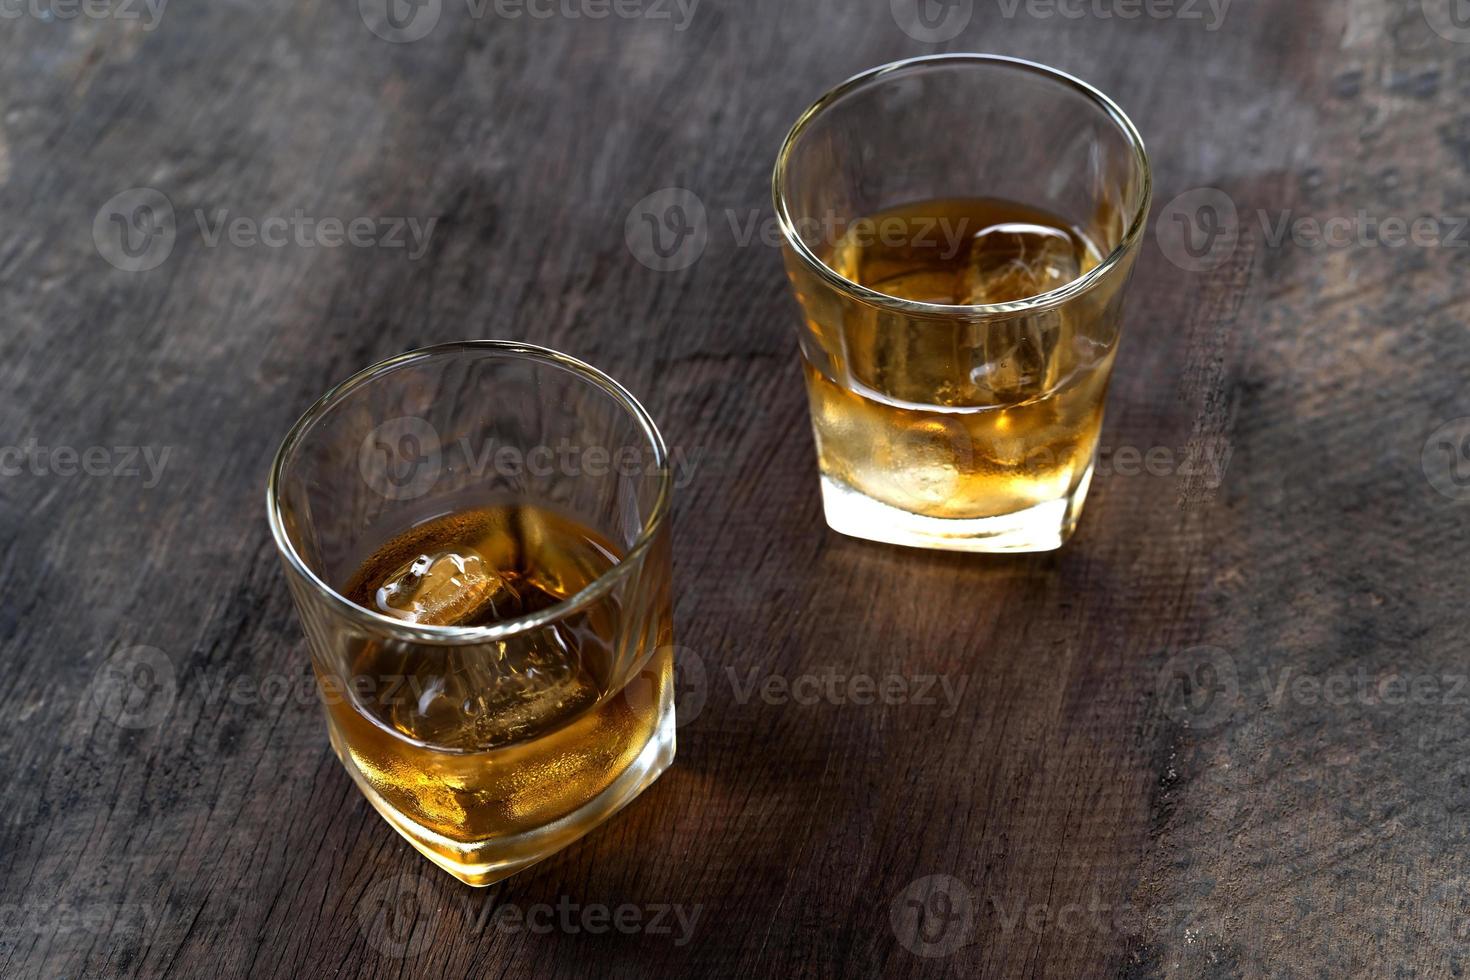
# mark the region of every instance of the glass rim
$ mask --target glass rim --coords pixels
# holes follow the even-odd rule
[[[462,646],[507,639],[556,622],[602,598],[637,566],[667,518],[671,503],[672,481],[667,445],[650,414],[628,390],[607,374],[581,360],[547,347],[514,341],[474,340],[431,345],[374,362],[328,390],[305,411],[287,433],[273,459],[265,499],[274,543],[291,568],[331,602],[345,617],[401,640],[427,645]],[[287,461],[315,425],[347,395],[405,365],[451,354],[479,351],[556,366],[597,386],[634,419],[653,449],[659,492],[636,540],[614,565],[572,595],[540,611],[485,626],[440,626],[410,623],[357,605],[325,581],[303,559],[286,533],[279,496]]]
[[[832,286],[874,307],[912,314],[948,316],[962,315],[983,318],[1054,309],[1091,290],[1126,258],[1145,232],[1152,201],[1152,170],[1142,136],[1124,111],[1101,90],[1064,71],[1026,59],[983,53],[946,53],[905,59],[874,67],[847,79],[818,98],[798,118],[786,136],[778,154],[772,178],[772,193],[777,219],[786,242],[801,259]],[[798,233],[786,201],[786,173],[795,144],[811,124],[845,96],[888,77],[912,69],[947,65],[980,65],[1008,68],[1044,77],[1082,95],[1102,111],[1125,136],[1143,179],[1142,196],[1121,240],[1096,267],[1068,283],[1047,292],[1015,302],[995,304],[943,304],[909,300],[885,294],[841,276],[814,253]]]

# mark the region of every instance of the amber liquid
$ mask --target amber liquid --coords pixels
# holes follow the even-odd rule
[[[931,517],[967,519],[1013,514],[1072,493],[1088,472],[1095,452],[1118,326],[1115,312],[1096,303],[1071,304],[1055,310],[983,319],[941,309],[902,314],[841,295],[795,260],[788,265],[809,326],[802,350],[823,477],[900,510]],[[943,306],[1015,302],[1062,286],[1100,264],[1098,248],[1060,217],[1010,201],[945,198],[886,211],[860,223],[820,258],[844,278],[889,296]],[[986,234],[987,230],[1016,226],[1030,229],[1021,235]]]
[[[481,862],[486,845],[545,828],[596,798],[626,772],[653,738],[669,696],[672,666],[666,594],[659,594],[642,614],[610,596],[514,639],[474,645],[402,648],[376,640],[361,642],[349,659],[345,678],[318,671],[327,699],[334,744],[384,816],[420,847],[457,869]],[[454,608],[455,622],[429,625],[484,625],[545,610],[580,591],[621,560],[620,550],[602,536],[560,515],[536,507],[506,506],[457,513],[420,525],[390,540],[362,564],[343,592],[360,606],[399,617],[413,591],[475,588],[493,574],[495,587]],[[454,556],[457,568],[480,568],[482,578],[403,579],[403,570],[417,559]],[[645,616],[629,647],[628,616]]]

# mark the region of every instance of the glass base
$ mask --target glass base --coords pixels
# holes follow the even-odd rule
[[[485,887],[519,872],[562,849],[605,822],[644,791],[673,763],[676,746],[673,702],[667,704],[653,736],[628,768],[599,794],[573,812],[545,826],[516,835],[468,843],[452,840],[412,821],[383,798],[354,763],[332,724],[327,725],[334,751],[363,794],[386,821],[426,857],[466,885]]]
[[[876,500],[824,474],[821,483],[826,521],[834,531],[861,539],[918,548],[983,553],[1031,553],[1057,550],[1071,537],[1080,516],[1094,469],[1090,465],[1070,495],[1009,514],[993,517],[969,519],[936,518],[905,511]]]

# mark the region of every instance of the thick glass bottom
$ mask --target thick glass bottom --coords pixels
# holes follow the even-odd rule
[[[455,841],[427,828],[389,804],[357,767],[329,718],[328,729],[334,751],[363,794],[385,820],[427,858],[465,884],[478,887],[487,886],[512,875],[561,850],[612,817],[645,790],[672,764],[676,748],[674,707],[671,698],[664,703],[655,733],[629,767],[601,792],[574,811],[549,824],[529,831],[473,842]]]
[[[833,530],[856,538],[917,548],[983,553],[1028,553],[1052,551],[1063,546],[1076,528],[1094,470],[1090,465],[1069,495],[1013,513],[994,517],[967,519],[930,517],[905,511],[867,496],[823,473],[821,483],[826,521]]]

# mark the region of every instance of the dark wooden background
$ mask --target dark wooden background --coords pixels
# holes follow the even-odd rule
[[[1470,532],[1454,457],[1470,406],[1470,249],[1454,218],[1470,214],[1470,47],[1442,34],[1448,0],[1234,2],[1223,19],[1079,17],[979,0],[963,33],[939,44],[913,39],[884,0],[705,0],[671,19],[476,16],[453,0],[423,39],[392,44],[371,33],[355,1],[176,3],[159,20],[62,16],[52,0],[29,0],[0,23],[0,447],[96,448],[91,476],[38,449],[0,478],[0,976],[181,978],[642,976],[1325,977],[1460,977],[1470,963],[1470,747],[1465,582]],[[428,343],[475,337],[528,339],[582,356],[626,382],[698,466],[675,504],[678,641],[704,672],[688,671],[677,766],[615,821],[553,859],[486,892],[462,888],[424,862],[373,813],[330,753],[263,508],[267,463],[290,423],[328,386],[378,358]],[[1203,271],[1178,268],[1179,242],[1150,233],[1141,252],[1104,440],[1111,452],[1076,540],[1059,555],[1001,559],[909,552],[839,538],[823,526],[787,287],[775,248],[741,242],[731,223],[770,219],[768,171],[788,124],[822,90],[871,64],[942,50],[985,50],[1045,60],[1114,94],[1146,135],[1156,169],[1155,219],[1182,193],[1216,187],[1239,209],[1240,240]],[[439,219],[426,249],[210,245],[195,214]],[[677,185],[706,205],[708,248],[690,268],[659,273],[634,260],[624,222],[641,198]],[[789,682],[828,671],[965,685],[957,703],[797,704],[740,695],[753,671]],[[498,930],[493,909],[542,904],[698,911],[693,933]],[[1440,246],[1306,248],[1262,231],[1285,218],[1358,216],[1439,219]],[[172,250],[155,269],[128,272],[105,242],[116,194],[143,186],[166,195],[178,219]],[[958,917],[916,925],[909,901],[935,875]],[[1181,470],[1190,444],[1231,450],[1223,484]],[[169,455],[158,479],[127,475],[129,446]],[[1161,446],[1153,474],[1127,460]]]

